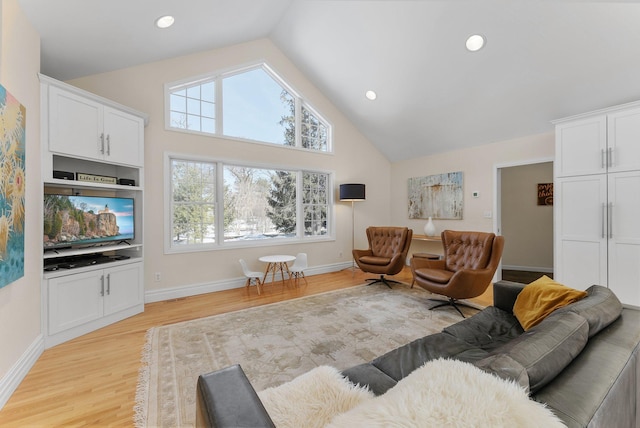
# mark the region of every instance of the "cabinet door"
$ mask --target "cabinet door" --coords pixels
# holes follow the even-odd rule
[[[608,136],[609,172],[620,172],[625,171],[640,170],[640,108],[636,108],[608,115]]]
[[[598,174],[606,172],[606,156],[607,120],[605,114],[591,118],[560,124],[556,128],[556,176],[571,176],[593,174]]]
[[[609,174],[608,182],[609,194],[609,210],[610,216],[609,227],[609,286],[622,303],[640,307],[640,171],[632,172]]]
[[[105,154],[105,160],[117,163],[138,166],[142,166],[144,153],[143,144],[144,122],[142,118],[105,106],[104,111]]]
[[[143,303],[143,284],[142,263],[135,263],[107,269],[104,270],[105,278],[105,295],[104,304],[105,316],[137,305]]]
[[[97,319],[103,315],[103,284],[102,269],[101,271],[76,274],[50,279],[48,283],[48,334],[52,335]]]
[[[585,289],[594,284],[607,285],[607,217],[607,206],[606,202],[607,184],[607,178],[605,174],[598,175],[563,178],[557,179],[554,188],[554,207],[556,236],[554,277],[560,282],[577,289]]]
[[[103,142],[101,138],[103,126],[103,106],[96,102],[55,87],[49,87],[49,150],[58,153],[71,155],[78,157],[102,160]]]

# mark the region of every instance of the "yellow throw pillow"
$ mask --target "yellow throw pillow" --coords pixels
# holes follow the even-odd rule
[[[547,316],[557,309],[577,301],[587,296],[586,292],[567,287],[553,280],[546,276],[540,278],[525,286],[518,296],[513,307],[513,312],[523,328],[526,331],[539,323]]]

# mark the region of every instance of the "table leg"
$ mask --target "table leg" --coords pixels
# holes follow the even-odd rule
[[[281,278],[283,286],[285,285],[285,279],[283,265],[286,266],[288,265],[285,263],[287,262],[280,262],[278,267],[281,275]],[[287,266],[287,271],[288,271],[288,267]]]
[[[265,283],[266,279],[267,276],[271,269],[272,265],[272,264],[270,261],[267,265],[263,279],[263,284]],[[272,277],[272,281],[273,283],[273,279]]]

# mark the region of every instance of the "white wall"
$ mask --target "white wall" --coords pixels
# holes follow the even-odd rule
[[[255,268],[262,268],[256,258],[263,254],[308,252],[310,266],[330,266],[351,261],[351,215],[350,204],[336,203],[337,241],[308,244],[291,244],[283,246],[220,250],[182,254],[165,255],[163,251],[163,223],[166,215],[163,204],[163,155],[165,151],[201,155],[216,158],[238,159],[253,162],[334,170],[337,184],[348,182],[359,182],[367,184],[367,200],[356,205],[356,247],[366,247],[367,243],[364,229],[371,224],[387,224],[390,220],[389,198],[391,164],[351,124],[267,38],[256,41],[74,80],[69,83],[149,114],[149,124],[145,131],[145,284],[148,300],[155,300],[170,293],[179,294],[181,286],[210,291],[234,278],[240,278],[242,273],[237,259],[244,258]],[[163,84],[257,61],[264,60],[333,124],[335,155],[308,153],[298,150],[167,131],[164,127],[164,113]],[[162,272],[162,282],[154,282],[154,272]]]
[[[408,178],[444,173],[462,171],[464,183],[464,204],[462,220],[433,220],[439,233],[443,229],[493,231],[494,225],[493,218],[485,218],[483,214],[495,211],[495,170],[497,165],[544,158],[554,157],[554,133],[549,133],[520,138],[491,144],[398,162],[392,164],[391,187],[394,191],[390,195],[391,220],[394,225],[408,226],[417,234],[423,234],[423,228],[426,220],[408,219]],[[427,243],[414,241],[410,252],[421,252],[442,253],[441,243]],[[474,190],[480,194],[478,198],[471,197]]]
[[[40,126],[39,85],[37,75],[40,68],[40,43],[39,36],[23,14],[16,0],[1,0],[0,7],[1,30],[0,43],[0,83],[26,108],[25,227],[25,275],[20,279],[0,289],[0,406],[1,408],[44,348],[40,334],[40,282],[42,265],[41,206],[40,145]]]
[[[502,168],[501,173],[501,233],[505,238],[505,247],[502,262],[504,269],[526,270],[548,272],[553,272],[553,205],[537,205],[537,183],[553,183],[553,162],[542,162],[533,164]]]

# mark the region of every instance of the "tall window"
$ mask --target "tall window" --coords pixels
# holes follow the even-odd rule
[[[175,251],[201,249],[234,245],[250,242],[254,245],[258,241],[317,239],[330,234],[331,174],[324,172],[259,168],[213,161],[187,160],[169,157],[168,161],[171,170],[170,197],[171,204],[170,249]]]
[[[167,126],[170,129],[226,136],[240,139],[326,152],[331,150],[331,126],[264,63],[255,67],[222,74],[214,75],[195,81],[170,84],[166,86],[168,103]]]
[[[173,242],[177,245],[203,244],[209,242],[215,242],[216,232],[215,224],[216,214],[216,165],[211,163],[173,159],[171,165],[172,237]]]

